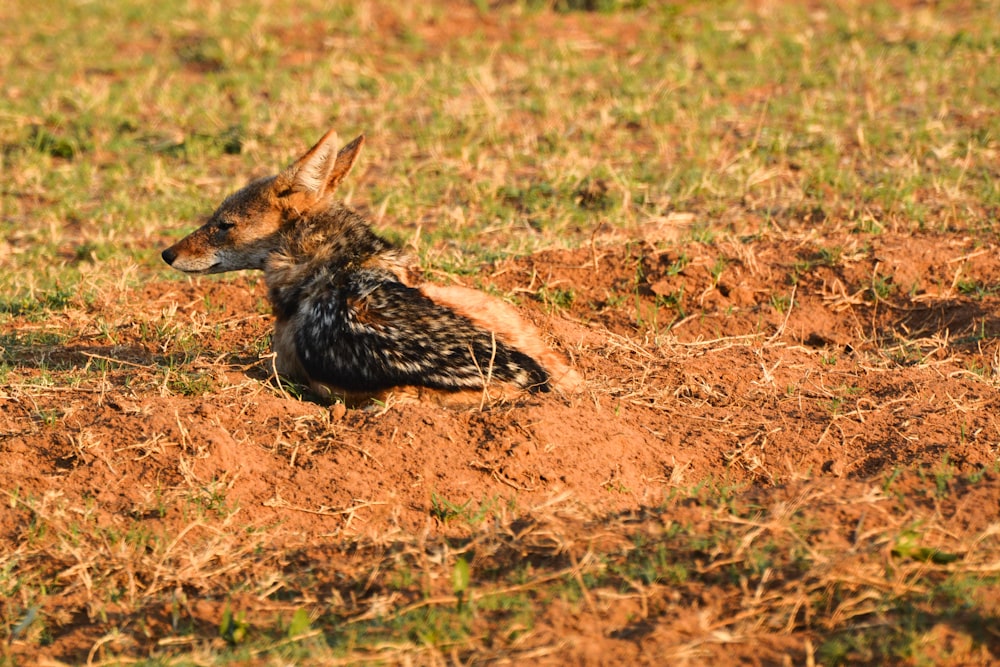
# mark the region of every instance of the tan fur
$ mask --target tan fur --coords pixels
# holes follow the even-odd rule
[[[493,331],[498,338],[534,358],[544,366],[551,375],[553,387],[560,391],[570,393],[580,391],[582,380],[578,374],[567,366],[562,357],[544,343],[538,330],[523,319],[514,307],[500,299],[463,286],[442,286],[425,282],[417,288],[432,300],[453,310],[487,331]]]

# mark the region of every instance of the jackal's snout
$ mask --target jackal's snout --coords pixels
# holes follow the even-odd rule
[[[162,251],[161,256],[164,262],[174,268],[187,273],[216,273],[234,268],[246,268],[242,266],[223,266],[220,260],[220,249],[205,242],[205,233],[204,228],[200,228],[188,236]]]
[[[162,251],[161,256],[164,262],[172,266],[177,257],[177,253],[172,246]]]

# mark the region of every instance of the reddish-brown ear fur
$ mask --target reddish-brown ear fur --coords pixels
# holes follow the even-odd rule
[[[330,130],[312,147],[275,178],[274,190],[280,196],[298,195],[311,204],[317,202],[332,193],[353,167],[364,141],[364,135],[359,136],[335,153],[336,141],[335,130]]]
[[[336,159],[327,179],[326,186],[326,192],[332,192],[346,176],[352,168],[357,158],[364,143],[365,139],[365,135],[360,135],[352,141],[344,146],[337,154]]]

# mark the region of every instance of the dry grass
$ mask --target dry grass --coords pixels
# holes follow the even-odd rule
[[[552,612],[569,605],[578,628],[594,623],[606,637],[642,636],[658,626],[667,634],[651,644],[661,657],[711,660],[727,647],[743,646],[768,662],[790,654],[797,661],[869,660],[930,641],[937,626],[929,625],[910,638],[906,624],[925,617],[946,619],[953,631],[989,646],[989,623],[975,612],[975,600],[997,576],[997,525],[958,536],[931,511],[916,512],[897,503],[896,491],[854,482],[828,491],[807,485],[792,485],[768,506],[747,505],[741,499],[718,505],[713,491],[683,490],[656,511],[618,517],[596,516],[566,497],[526,510],[516,519],[500,517],[487,529],[460,540],[397,535],[377,540],[272,546],[266,533],[241,534],[233,520],[193,519],[168,542],[152,536],[118,535],[91,513],[66,504],[57,492],[31,503],[12,498],[11,504],[30,513],[35,537],[4,557],[3,567],[59,584],[62,598],[102,618],[134,621],[97,639],[86,658],[98,664],[114,655],[145,653],[171,655],[182,649],[186,660],[251,659],[262,654],[306,657],[313,662],[477,659],[518,660],[556,653],[583,656],[590,645],[549,625]],[[16,645],[39,640],[44,627],[26,617],[11,630]],[[228,604],[241,610],[239,620],[217,626]],[[173,506],[201,502],[182,495],[158,501]],[[298,563],[323,561],[322,571],[302,571]],[[71,620],[46,613],[47,623],[62,625]],[[256,638],[243,649],[225,648],[250,637]],[[860,620],[878,634],[858,634]],[[921,493],[923,483],[906,486],[906,493]],[[290,623],[304,609],[310,622]]]
[[[685,664],[967,664],[997,660],[998,571],[1000,295],[995,228],[999,208],[996,4],[718,4],[609,3],[608,12],[572,11],[576,3],[297,4],[268,0],[239,7],[8,2],[0,10],[0,158],[6,178],[0,192],[0,540],[0,635],[7,664],[302,664],[527,662],[578,663],[600,658]],[[271,172],[329,127],[370,137],[357,174],[341,194],[392,237],[415,248],[430,279],[479,287],[520,305],[588,379],[584,397],[520,403],[486,400],[472,412],[388,405],[365,412],[321,405],[275,376],[264,292],[252,276],[188,279],[169,272],[156,254],[248,176]]]

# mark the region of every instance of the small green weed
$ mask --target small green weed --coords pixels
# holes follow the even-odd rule
[[[791,304],[791,295],[783,294],[772,293],[769,301],[773,309],[780,314],[784,314],[788,309]]]
[[[430,515],[445,524],[458,520],[470,526],[477,526],[496,509],[496,499],[490,499],[478,504],[471,498],[460,504],[452,502],[432,491]]]
[[[685,267],[690,263],[690,258],[683,252],[667,267],[666,271],[667,275],[672,277],[681,274]]]
[[[545,305],[548,312],[553,313],[569,309],[575,301],[576,295],[572,288],[562,289],[563,288],[541,287],[537,294],[540,301]]]
[[[870,294],[874,301],[885,300],[893,293],[896,288],[891,277],[880,275],[873,276],[870,288]]]
[[[236,645],[241,643],[246,640],[250,629],[249,623],[246,620],[246,613],[242,609],[234,613],[228,601],[223,609],[222,615],[219,625],[219,636],[230,645]]]

